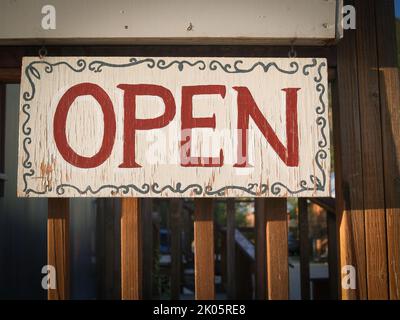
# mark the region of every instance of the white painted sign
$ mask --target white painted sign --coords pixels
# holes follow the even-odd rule
[[[23,58],[21,87],[18,186],[18,196],[39,197],[291,197],[330,196],[330,153],[327,87],[327,63],[325,59],[309,58],[235,58],[69,57]]]

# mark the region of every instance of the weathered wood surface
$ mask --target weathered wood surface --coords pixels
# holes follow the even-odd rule
[[[342,299],[398,299],[400,290],[398,281],[399,263],[399,222],[397,218],[399,209],[399,136],[398,132],[399,124],[399,81],[396,57],[393,1],[368,0],[364,1],[346,1],[356,7],[358,18],[356,31],[347,31],[338,48],[338,104],[334,102],[335,137],[339,144],[335,148],[337,171],[337,211],[340,247],[340,268],[350,265],[355,267],[357,280],[355,289],[341,288]]]
[[[395,10],[393,1],[376,1],[376,22],[377,42],[379,66],[379,82],[381,110],[383,159],[385,191],[386,223],[388,267],[389,285],[389,298],[395,300],[400,300],[400,283],[399,279],[400,275],[400,107],[400,76],[397,58],[397,53],[400,48],[396,48],[396,31],[394,15]]]
[[[265,199],[266,237],[266,255],[267,277],[267,291],[266,295],[269,300],[287,300],[289,296],[288,246],[287,200],[285,199]]]
[[[48,289],[48,300],[68,300],[70,297],[70,267],[69,252],[70,248],[69,241],[69,199],[48,199],[48,206],[47,237],[47,261],[48,265],[53,266],[56,273],[56,284],[55,289]]]
[[[18,196],[74,197],[78,196],[115,197],[139,196],[143,197],[266,196],[275,197],[298,196],[330,196],[329,127],[327,116],[327,67],[325,59],[251,58],[125,58],[84,58],[50,57],[42,60],[35,58],[24,58],[21,94],[19,167]],[[137,87],[133,89],[125,84],[151,84],[151,88]],[[247,140],[247,161],[238,155],[245,154]],[[130,127],[134,117],[138,119],[135,126]],[[182,89],[189,86],[202,86],[194,88]],[[129,90],[142,90],[135,93]]]
[[[121,298],[124,300],[137,300],[142,298],[142,268],[141,237],[140,203],[138,198],[123,198],[121,204]]]
[[[333,42],[336,37],[336,12],[341,10],[334,1],[316,0],[289,0],[271,1],[257,0],[239,1],[221,0],[217,1],[209,0],[198,1],[192,0],[170,0],[167,5],[161,0],[115,0],[111,3],[106,0],[87,0],[83,2],[76,0],[71,0],[67,3],[61,0],[54,0],[50,3],[56,8],[56,29],[46,30],[41,27],[41,20],[48,21],[49,15],[41,13],[45,3],[33,1],[15,0],[0,2],[0,44],[54,43],[59,45],[72,44],[125,44],[131,46],[138,43],[147,44],[176,44],[180,43],[219,44],[235,43],[290,44],[322,44]],[[92,15],[97,19],[86,19]]]
[[[214,249],[214,232],[213,209],[213,199],[195,199],[194,226],[194,246],[195,268],[195,296],[196,300],[209,300],[215,298],[215,283],[214,274],[215,276],[214,263],[215,258]]]
[[[375,16],[375,0],[356,0],[358,16],[356,35],[359,83],[360,114],[363,173],[364,184],[363,185],[366,246],[368,299],[387,299],[388,295],[387,261],[386,224],[384,194],[384,183],[382,155],[382,131],[380,119],[379,80],[378,76],[377,38],[376,30],[373,23]]]

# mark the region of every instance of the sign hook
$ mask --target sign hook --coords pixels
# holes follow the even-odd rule
[[[47,53],[47,49],[44,45],[39,49],[38,54],[40,59],[42,59],[46,57],[48,52]]]
[[[288,57],[291,58],[296,58],[297,56],[297,52],[294,48],[293,42],[292,41],[290,48],[288,52]]]

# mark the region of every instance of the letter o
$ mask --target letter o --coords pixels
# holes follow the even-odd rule
[[[108,159],[112,151],[115,138],[116,126],[116,120],[111,99],[101,87],[92,83],[81,83],[69,88],[61,98],[57,106],[53,123],[53,132],[56,145],[63,158],[69,163],[80,168],[93,168],[98,166]],[[72,149],[68,143],[66,135],[66,126],[67,116],[71,106],[77,97],[89,95],[95,98],[101,107],[104,117],[104,128],[102,144],[100,149],[93,157],[87,157],[79,155]]]

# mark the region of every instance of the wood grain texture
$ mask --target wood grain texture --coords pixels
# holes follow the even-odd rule
[[[19,169],[19,196],[40,197],[192,197],[253,196],[257,197],[316,196],[330,196],[330,154],[327,88],[327,60],[322,58],[219,58],[139,57],[131,59],[124,57],[49,57],[42,60],[30,57],[23,60],[21,90]],[[120,84],[130,85],[139,83],[162,87],[161,92],[169,92],[168,99],[149,92],[139,93],[134,113],[130,102],[124,107],[128,89]],[[198,93],[188,99],[194,103],[191,111],[183,88],[211,82],[223,91]],[[124,111],[139,119],[155,119],[146,130],[129,128],[131,121],[125,121]],[[248,166],[240,167],[240,133],[248,134]],[[186,128],[188,119],[201,117],[209,122],[193,129],[193,136],[189,140],[181,128]],[[64,98],[76,89],[75,85],[86,93],[76,98]],[[183,164],[189,156],[204,158],[199,162],[195,157],[190,166]],[[223,159],[223,163],[209,163],[208,157]],[[135,161],[142,167],[134,167],[131,157],[136,149]],[[256,111],[243,111],[250,103]],[[155,118],[166,113],[165,121]],[[101,97],[93,98],[94,92],[101,92]],[[249,117],[257,121],[242,122]],[[135,146],[130,138],[130,134],[134,136]],[[237,104],[241,104],[239,117]],[[104,120],[105,109],[109,116]],[[284,88],[292,88],[289,94]]]
[[[353,265],[356,270],[356,289],[341,289],[340,295],[341,299],[367,299],[366,260],[365,233],[363,187],[363,179],[360,119],[358,83],[356,39],[355,30],[346,30],[343,38],[337,48],[337,80],[333,84],[333,113],[335,160],[335,174],[336,210],[337,222],[339,230],[340,256],[340,262],[339,269],[347,265]],[[354,1],[347,1],[346,4],[354,5]]]
[[[400,86],[399,71],[397,57],[397,52],[396,43],[395,14],[394,1],[375,1],[376,15],[377,41],[379,68],[379,81],[381,112],[382,130],[383,158],[385,190],[386,224],[388,256],[389,290],[389,298],[395,300],[400,300],[400,190]]]
[[[215,283],[214,276],[215,272],[214,267],[214,232],[213,209],[213,199],[195,199],[194,226],[194,245],[195,267],[195,300],[207,300],[215,298]]]
[[[287,212],[287,199],[265,199],[266,221],[266,241],[267,281],[267,296],[269,300],[287,300],[289,297],[288,260],[288,235]]]
[[[301,300],[310,300],[310,257],[311,253],[310,248],[309,229],[308,218],[308,206],[307,199],[300,198],[298,201],[298,212],[299,234],[300,258],[300,272],[301,294]]]
[[[69,252],[70,248],[69,241],[69,199],[49,199],[48,202],[47,238],[47,255],[48,265],[54,266],[56,273],[56,289],[48,289],[48,300],[68,300],[70,297],[70,265]]]
[[[358,17],[357,21],[356,38],[359,92],[360,120],[363,170],[363,184],[365,227],[368,297],[370,299],[388,299],[387,253],[385,204],[384,193],[382,130],[380,119],[379,80],[378,75],[377,38],[375,18],[375,0],[358,0],[355,2]]]
[[[137,198],[123,198],[121,204],[121,298],[124,300],[137,300],[142,298],[142,280],[141,241],[140,207],[140,200]]]

